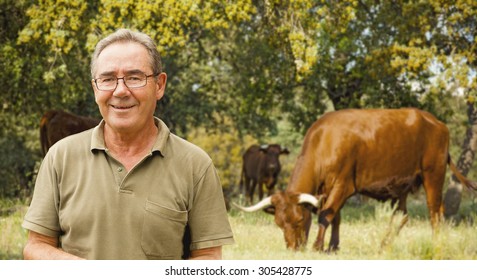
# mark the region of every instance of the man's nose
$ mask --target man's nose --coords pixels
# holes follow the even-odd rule
[[[121,97],[126,95],[129,93],[129,89],[126,85],[123,78],[119,78],[117,81],[117,85],[116,88],[113,93],[114,96]]]

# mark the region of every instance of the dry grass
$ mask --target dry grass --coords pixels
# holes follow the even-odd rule
[[[390,231],[390,223],[392,210],[387,204],[375,203],[371,201],[359,206],[346,206],[342,211],[341,238],[340,251],[331,254],[314,252],[311,248],[317,233],[317,223],[315,218],[310,234],[309,241],[305,250],[298,252],[293,252],[286,249],[282,232],[274,223],[273,216],[262,212],[252,213],[237,212],[234,208],[230,213],[230,221],[234,232],[236,244],[223,247],[223,257],[227,260],[419,260],[423,259],[452,260],[477,260],[477,225],[473,222],[477,217],[475,204],[468,206],[463,205],[461,209],[465,218],[457,225],[446,222],[442,223],[437,234],[433,234],[427,216],[427,211],[424,205],[409,205],[410,214],[409,221],[397,235],[389,234],[396,230],[402,216],[396,216]],[[21,223],[27,207],[20,204],[5,206],[4,202],[0,205],[3,211],[0,217],[0,259],[22,259],[22,250],[26,240],[26,231],[21,228]],[[388,244],[384,248],[381,244],[386,237],[390,238]],[[328,230],[326,240],[328,242],[330,230]]]
[[[7,206],[4,202],[0,208],[2,208],[2,215],[0,215],[0,260],[15,259],[23,259],[22,253],[23,247],[26,241],[27,236],[27,232],[21,226],[27,207],[21,204],[13,205],[10,202]]]
[[[234,245],[224,247],[224,259],[264,260],[364,260],[427,260],[431,259],[446,260],[477,260],[477,240],[476,236],[477,228],[471,221],[475,218],[476,214],[470,214],[468,221],[455,225],[445,222],[441,224],[437,233],[433,233],[427,217],[419,214],[426,211],[424,206],[419,206],[409,212],[416,210],[417,214],[410,216],[408,222],[397,235],[395,234],[403,216],[398,214],[390,225],[392,210],[387,204],[371,203],[371,205],[361,206],[348,206],[343,209],[342,217],[340,250],[336,253],[321,253],[313,251],[311,247],[317,235],[317,223],[315,218],[310,234],[310,238],[305,250],[298,252],[293,252],[286,249],[282,231],[275,224],[272,216],[262,212],[254,213],[240,213],[233,211],[230,217],[236,240]],[[382,247],[382,241],[387,238],[389,243]],[[327,230],[326,245],[329,239],[330,230]]]

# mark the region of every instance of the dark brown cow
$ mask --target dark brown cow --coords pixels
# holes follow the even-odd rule
[[[442,194],[447,164],[458,179],[469,188],[477,189],[477,184],[469,181],[460,173],[452,162],[449,155],[449,133],[446,126],[429,113],[415,109],[377,110],[345,110],[328,113],[313,124],[306,134],[301,153],[298,158],[290,181],[286,191],[275,194],[248,208],[239,207],[247,211],[254,211],[272,206],[275,208],[275,220],[278,226],[283,229],[287,247],[295,250],[305,245],[307,240],[311,222],[311,208],[316,207],[321,209],[318,217],[319,229],[317,239],[313,246],[315,250],[323,251],[325,231],[331,223],[332,229],[329,250],[338,250],[339,240],[340,210],[348,198],[357,192],[382,201],[390,199],[394,202],[399,201],[398,209],[406,213],[406,196],[422,184],[424,186],[431,223],[434,229],[438,223],[443,211]],[[325,200],[321,206],[317,197]],[[306,194],[306,199],[301,197]]]
[[[289,151],[277,144],[272,144],[270,145],[261,145],[263,146],[254,145],[250,146],[243,155],[243,159],[242,174],[240,184],[240,190],[242,194],[245,188],[246,196],[251,204],[253,201],[253,196],[257,185],[258,185],[259,199],[263,199],[263,186],[265,185],[268,191],[268,195],[271,195],[281,169],[281,165],[278,157],[282,154],[289,154]]]
[[[45,113],[41,119],[40,124],[40,138],[43,155],[46,155],[46,153],[52,145],[63,138],[67,137],[67,136],[81,132],[96,126],[100,121],[100,120],[88,117],[81,116],[58,110],[53,110]]]

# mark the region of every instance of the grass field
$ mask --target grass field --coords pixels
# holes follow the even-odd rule
[[[310,236],[306,249],[297,253],[286,249],[282,232],[274,223],[273,216],[263,212],[251,213],[245,213],[232,209],[230,213],[230,220],[236,241],[234,245],[224,246],[223,253],[223,259],[248,260],[308,260],[312,259],[323,260],[416,260],[420,259],[455,260],[477,260],[477,226],[474,221],[477,217],[477,204],[469,202],[462,203],[461,211],[463,218],[457,225],[446,222],[442,223],[437,234],[432,233],[425,205],[409,200],[409,221],[397,236],[389,233],[390,229],[396,229],[401,217],[397,215],[391,227],[390,225],[392,210],[389,205],[370,201],[358,206],[354,205],[347,205],[342,209],[341,239],[340,250],[336,253],[322,253],[314,252],[311,248],[317,234],[317,223],[315,218],[310,232]],[[27,207],[20,203],[8,202],[0,202],[0,259],[22,259],[22,251],[26,238],[26,232],[20,226]],[[387,246],[380,245],[384,238],[390,238]],[[329,239],[330,230],[327,231],[326,246]]]
[[[282,231],[276,226],[273,220],[273,216],[261,212],[257,213],[242,213],[231,211],[230,220],[235,234],[236,244],[224,247],[224,259],[258,259],[277,260],[281,259],[308,260],[312,259],[323,260],[426,260],[434,259],[443,260],[477,260],[477,227],[474,223],[476,216],[475,205],[465,205],[462,210],[464,217],[457,225],[446,222],[442,223],[437,234],[433,234],[428,217],[426,206],[421,204],[409,203],[409,220],[398,235],[394,234],[403,215],[396,215],[391,226],[392,208],[387,204],[371,201],[361,206],[345,206],[342,211],[342,221],[340,229],[340,250],[336,253],[320,253],[312,250],[312,245],[316,238],[318,228],[316,218],[313,222],[308,243],[305,250],[297,252],[286,250]],[[330,232],[328,228],[325,245],[328,245]],[[388,237],[388,244],[382,247],[382,241]]]
[[[22,252],[27,236],[27,232],[20,226],[24,215],[26,213],[27,207],[23,203],[15,201],[4,201],[0,201],[0,260],[15,259],[22,259]]]

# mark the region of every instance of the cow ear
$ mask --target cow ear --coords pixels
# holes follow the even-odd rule
[[[283,154],[288,155],[290,153],[288,149],[285,147],[283,147],[280,152],[280,154]]]
[[[327,194],[319,194],[321,195],[315,194],[317,195],[313,195],[320,201],[319,203],[319,207],[316,207],[310,204],[307,204],[307,205],[310,209],[311,212],[315,214],[318,214],[319,210],[322,208],[327,196],[325,195]]]
[[[264,212],[270,214],[274,215],[275,213],[275,207],[273,206],[269,206],[271,207],[267,207],[263,209]]]
[[[318,208],[313,206],[313,205],[306,203],[302,205],[304,206],[304,207],[311,212],[315,214],[319,213],[318,212]]]

